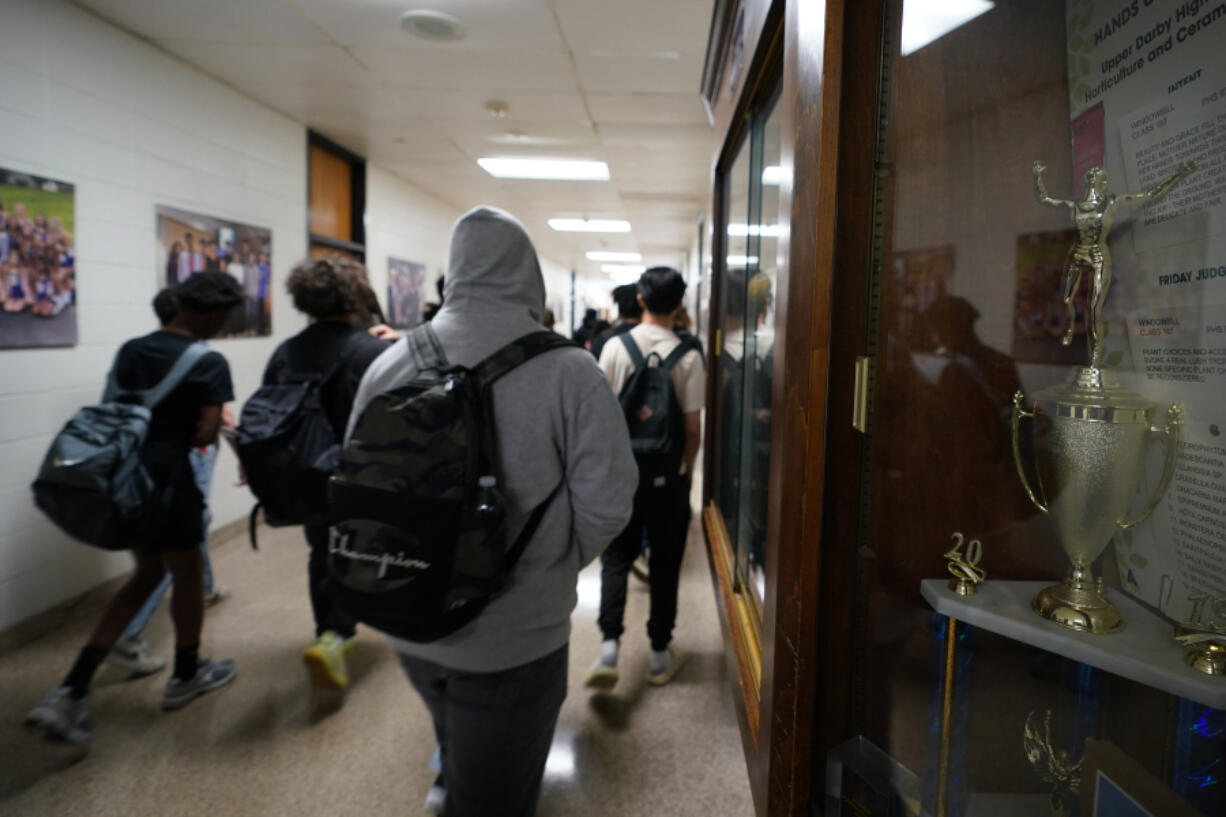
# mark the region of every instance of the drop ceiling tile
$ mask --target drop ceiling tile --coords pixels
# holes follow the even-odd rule
[[[602,142],[610,149],[625,148],[625,157],[642,156],[642,148],[700,150],[708,154],[714,149],[714,135],[712,129],[704,124],[693,125],[619,124],[601,124],[598,129]]]
[[[416,133],[409,131],[403,136],[376,138],[368,142],[367,159],[380,165],[410,161],[462,161],[467,158],[448,137]]]
[[[589,93],[586,97],[593,120],[600,124],[632,124],[707,125],[707,116],[699,94],[693,92],[681,94],[647,93]]]
[[[436,89],[475,89],[500,88],[510,91],[574,91],[576,87],[570,63],[562,50],[500,50],[480,51],[426,45],[401,47],[359,46],[353,49],[354,55],[384,81],[396,87]]]
[[[281,0],[209,0],[205,2],[169,2],[165,0],[78,0],[78,4],[123,27],[151,39],[206,42],[218,44],[292,44],[307,45],[328,43],[327,37],[313,24]]]
[[[368,123],[380,123],[410,117],[420,117],[419,113],[404,96],[393,89],[371,84],[348,86],[328,86],[303,83],[281,84],[255,84],[246,85],[243,90],[259,101],[304,123],[311,117],[347,116]]]
[[[409,88],[401,91],[409,104],[431,118],[444,121],[457,120],[468,122],[504,122],[509,119],[538,120],[558,120],[576,122],[587,120],[587,112],[583,96],[576,90],[553,92],[512,91],[495,84],[492,88],[452,89]],[[504,102],[508,107],[507,119],[494,119],[486,109],[487,103],[493,101]]]
[[[680,53],[675,59],[639,54],[598,52],[594,53],[575,51],[574,58],[581,83],[586,92],[619,92],[696,93],[700,86],[704,52]]]
[[[465,39],[452,43],[428,43],[404,31],[399,24],[399,18],[408,9],[419,6],[402,0],[291,0],[301,13],[314,22],[337,42],[343,45],[407,46],[412,45],[429,45],[449,49],[536,49],[563,50],[562,42],[546,0],[448,0],[423,5],[457,17],[466,27]]]
[[[564,36],[573,51],[622,52],[636,54],[670,51],[684,51],[705,54],[708,32],[712,16],[713,0],[615,0],[555,0],[555,5]]]
[[[231,83],[242,89],[249,85],[283,84],[287,85],[304,83],[320,86],[340,86],[372,84],[374,77],[345,50],[333,45],[247,45],[203,43],[180,40],[166,40],[158,42],[162,47],[206,72]]]

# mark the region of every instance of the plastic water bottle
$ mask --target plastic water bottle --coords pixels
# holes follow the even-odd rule
[[[496,525],[502,516],[504,505],[503,498],[497,487],[497,478],[492,475],[480,476],[478,481],[479,493],[476,511],[478,517],[485,526]]]

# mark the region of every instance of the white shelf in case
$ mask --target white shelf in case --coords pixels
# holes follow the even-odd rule
[[[921,593],[938,613],[998,634],[1080,662],[1215,709],[1226,709],[1226,678],[1204,675],[1183,662],[1188,649],[1174,640],[1172,625],[1121,593],[1108,588],[1108,596],[1123,617],[1126,627],[1119,633],[1103,635],[1088,634],[1070,630],[1041,617],[1031,610],[1030,601],[1051,581],[987,581],[980,585],[976,594],[968,597],[957,595],[948,588],[949,579],[930,579],[921,581]]]

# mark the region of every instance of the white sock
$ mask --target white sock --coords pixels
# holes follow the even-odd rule
[[[649,670],[651,674],[657,675],[667,670],[671,664],[672,660],[672,654],[667,648],[662,651],[650,650]]]
[[[617,665],[619,650],[619,643],[617,639],[602,640],[601,645],[599,662],[603,665],[612,667]]]

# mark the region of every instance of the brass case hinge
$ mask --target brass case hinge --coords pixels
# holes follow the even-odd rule
[[[867,433],[869,392],[871,377],[872,358],[867,356],[857,356],[855,364],[855,377],[852,426],[862,433]]]

